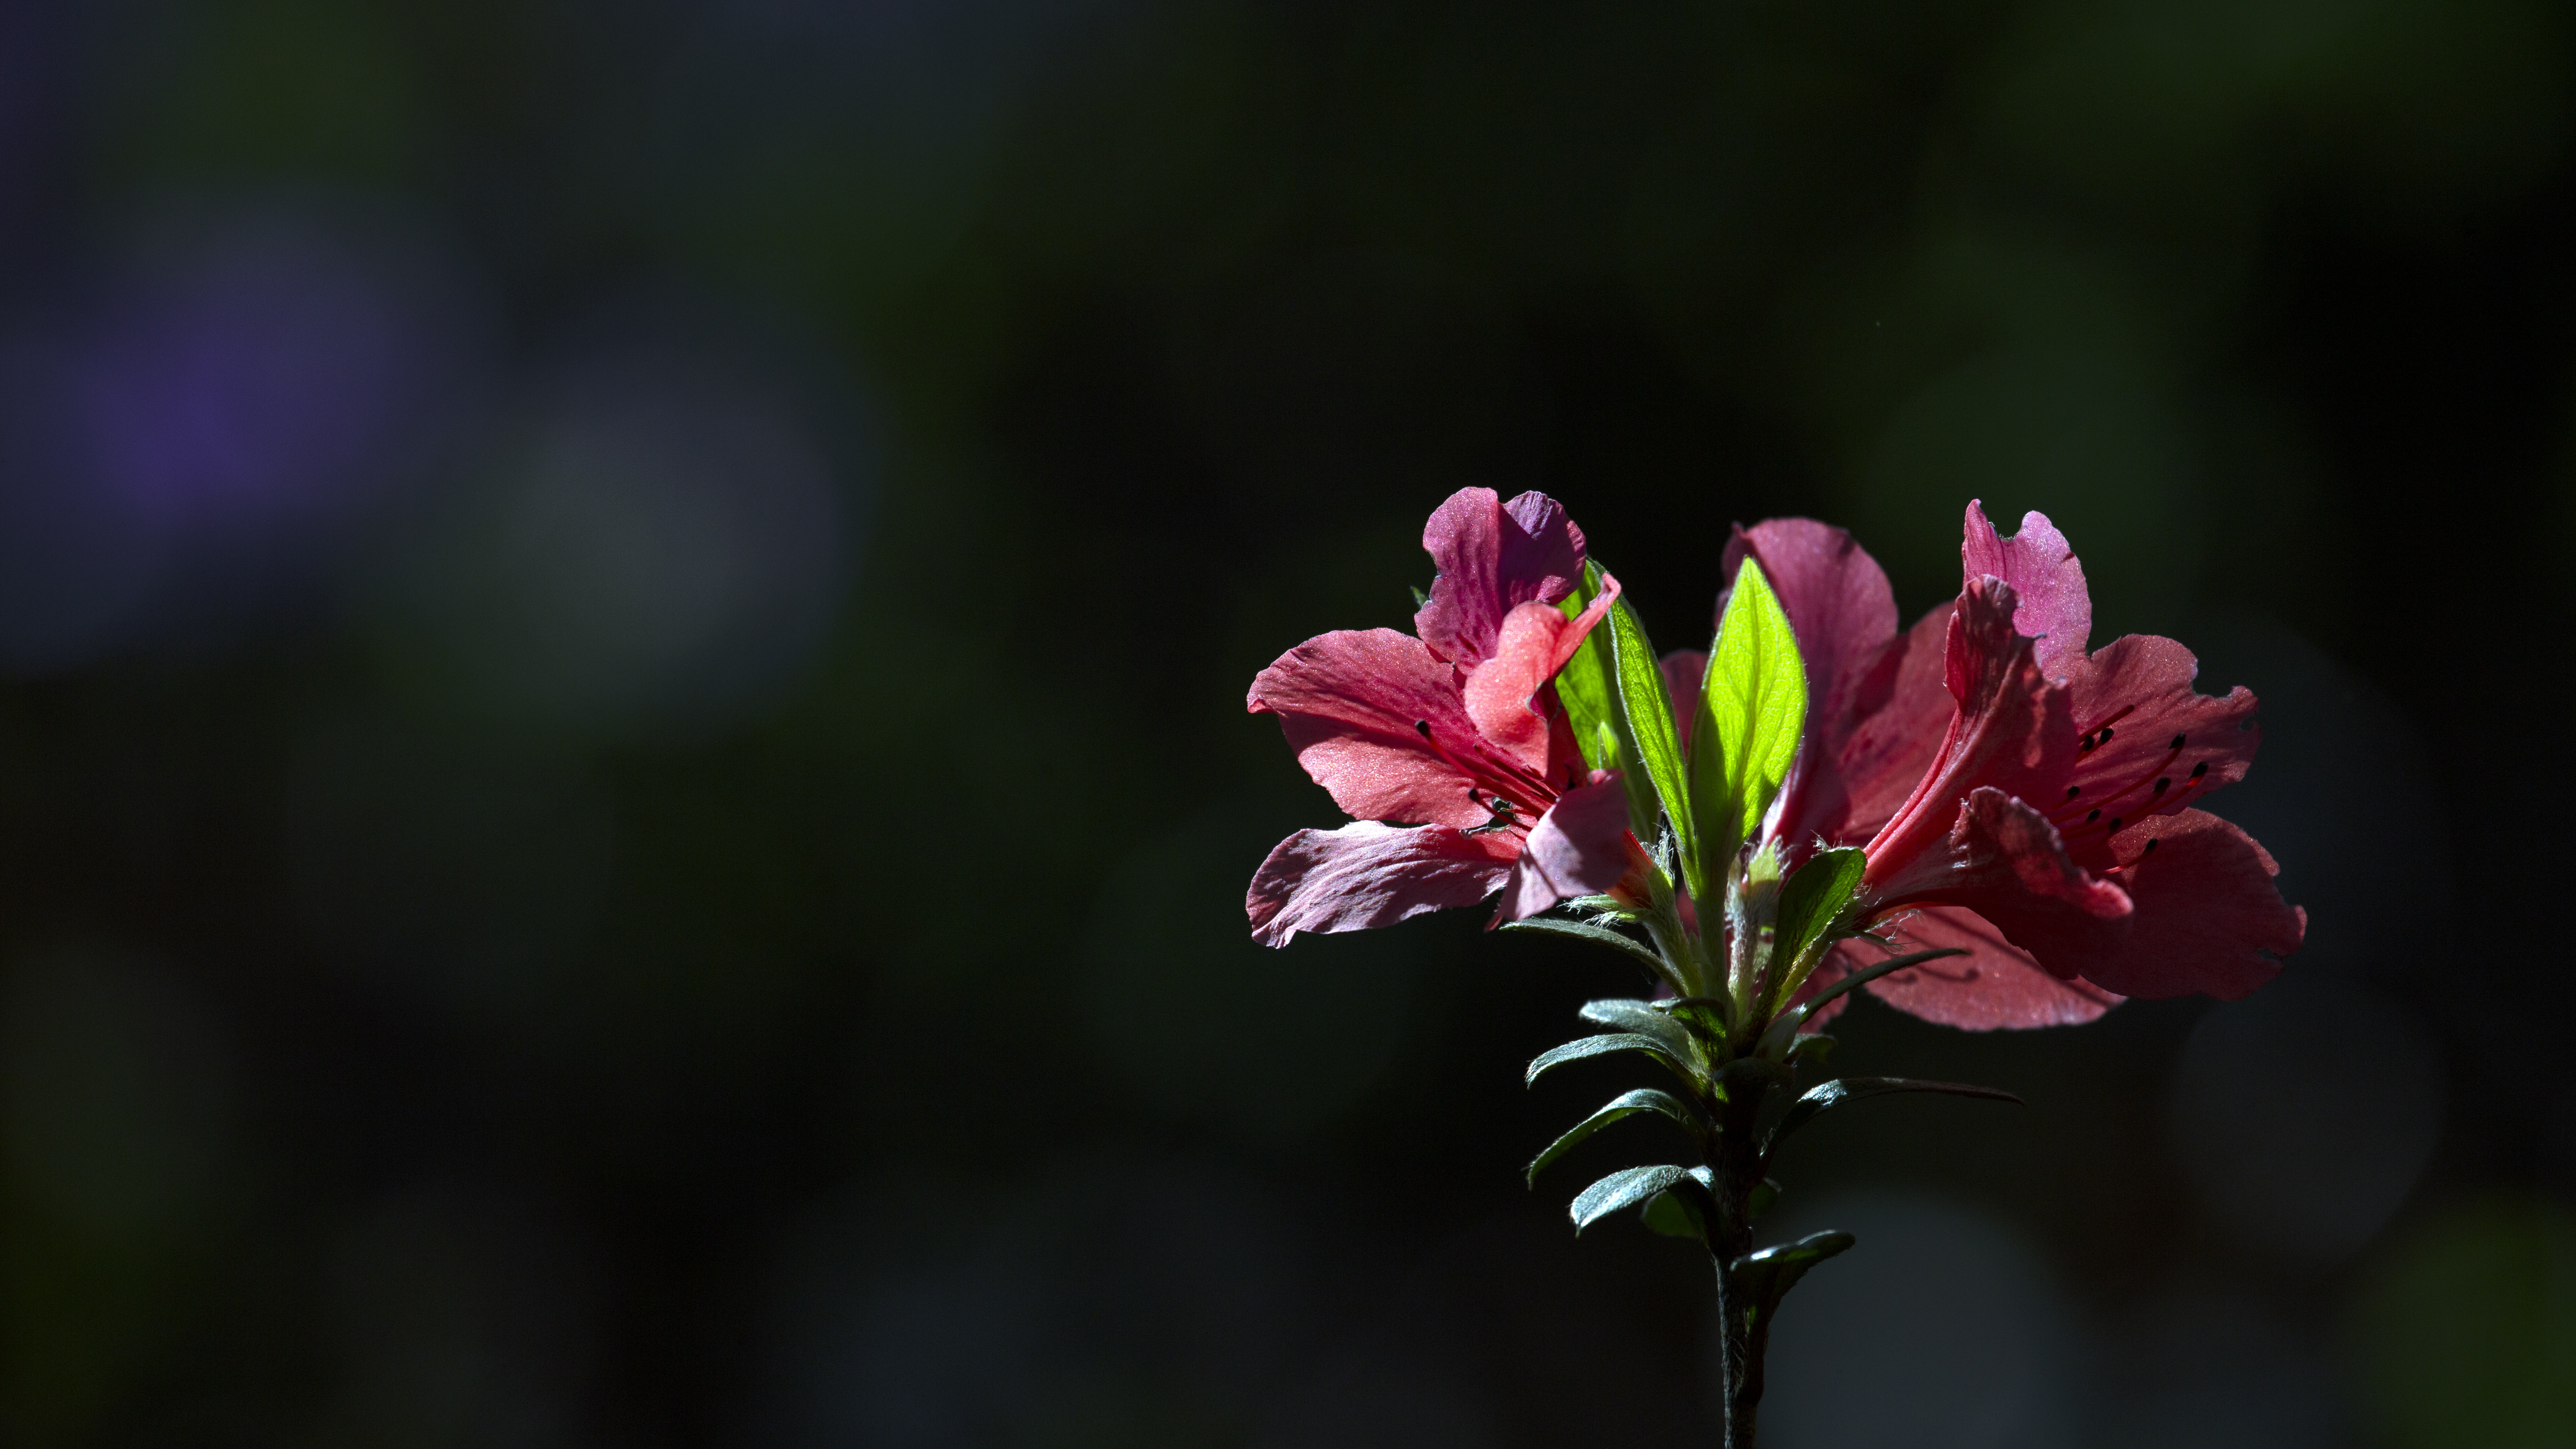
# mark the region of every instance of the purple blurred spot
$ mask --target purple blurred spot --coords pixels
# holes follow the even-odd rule
[[[124,300],[84,351],[77,368],[78,423],[95,458],[102,487],[146,518],[192,528],[261,530],[331,511],[384,481],[379,467],[443,372],[426,321],[383,269],[317,234],[289,227],[266,227],[225,238],[178,275],[152,279]]]

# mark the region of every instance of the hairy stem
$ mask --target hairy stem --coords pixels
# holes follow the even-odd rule
[[[1757,1411],[1763,1388],[1763,1359],[1769,1325],[1745,1283],[1740,1282],[1732,1266],[1752,1251],[1751,1198],[1762,1177],[1757,1131],[1763,1092],[1741,1083],[1714,1107],[1718,1130],[1709,1137],[1706,1158],[1712,1174],[1713,1210],[1709,1217],[1707,1242],[1716,1274],[1722,1334],[1721,1385],[1725,1406],[1721,1449],[1752,1449]]]

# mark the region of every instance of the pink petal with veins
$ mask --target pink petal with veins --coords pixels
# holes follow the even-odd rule
[[[1379,927],[1434,910],[1476,903],[1506,881],[1519,846],[1517,837],[1499,832],[1477,836],[1439,826],[1397,827],[1361,820],[1334,831],[1300,830],[1283,840],[1262,863],[1247,892],[1246,905],[1256,941],[1282,947],[1299,932],[1329,933]]]

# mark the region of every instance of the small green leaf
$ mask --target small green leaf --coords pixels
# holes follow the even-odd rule
[[[1771,1315],[1786,1292],[1813,1266],[1852,1247],[1857,1240],[1847,1232],[1827,1231],[1745,1255],[1729,1264],[1729,1276],[1739,1295],[1747,1302],[1754,1323]]]
[[[1766,1178],[1748,1193],[1747,1207],[1748,1218],[1757,1218],[1776,1203],[1783,1189],[1776,1180]]]
[[[1651,1037],[1662,1043],[1676,1059],[1691,1063],[1695,1070],[1705,1067],[1705,1053],[1686,1025],[1657,1010],[1645,1001],[1612,999],[1587,1002],[1580,1010],[1581,1019],[1600,1025]]]
[[[1784,882],[1778,902],[1775,938],[1780,955],[1793,962],[1810,950],[1830,931],[1856,891],[1867,863],[1865,851],[1852,846],[1819,851]]]
[[[1642,624],[1624,596],[1612,605],[1609,617],[1613,671],[1624,727],[1621,743],[1641,766],[1651,791],[1644,800],[1634,783],[1630,789],[1632,826],[1641,842],[1654,840],[1658,806],[1680,842],[1686,876],[1695,899],[1709,900],[1699,869],[1699,847],[1685,779],[1686,766],[1664,676]]]
[[[1855,1077],[1827,1081],[1809,1090],[1789,1107],[1763,1146],[1766,1154],[1789,1135],[1825,1111],[1848,1102],[1876,1096],[1914,1092],[1942,1094],[2021,1103],[2017,1095],[1998,1089],[1954,1083],[1898,1078],[1876,1077]]]
[[[1759,564],[1748,556],[1740,565],[1712,646],[1693,727],[1688,769],[1698,845],[1710,867],[1717,867],[1754,834],[1791,768],[1804,733],[1808,685],[1792,627]],[[1704,882],[1693,875],[1695,896]]]
[[[1412,586],[1410,591],[1414,600],[1417,611],[1428,607],[1429,597],[1425,590],[1417,586]]]
[[[1601,1178],[1579,1193],[1570,1206],[1570,1215],[1578,1233],[1606,1214],[1646,1201],[1676,1184],[1690,1178],[1689,1170],[1671,1164],[1626,1169]]]
[[[1564,1063],[1627,1051],[1640,1052],[1658,1061],[1687,1085],[1695,1085],[1692,1072],[1657,1039],[1633,1033],[1613,1033],[1577,1039],[1543,1053],[1529,1064],[1525,1081],[1533,1083],[1545,1072]]]
[[[1505,923],[1502,929],[1528,931],[1585,940],[1619,949],[1642,962],[1660,979],[1670,979],[1670,968],[1652,948],[1630,936],[1601,926],[1558,918],[1534,917]]]
[[[1687,1189],[1676,1187],[1657,1194],[1646,1206],[1641,1219],[1647,1228],[1662,1235],[1704,1242],[1707,1234],[1705,1215],[1695,1194]]]
[[[1617,1097],[1558,1138],[1531,1162],[1525,1176],[1534,1183],[1535,1175],[1602,1128],[1641,1112],[1653,1112],[1663,1115],[1688,1131],[1696,1141],[1704,1138],[1707,1128],[1697,1113],[1680,1099],[1658,1089],[1637,1089]]]

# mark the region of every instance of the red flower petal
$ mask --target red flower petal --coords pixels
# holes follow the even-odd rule
[[[1632,865],[1625,786],[1613,775],[1603,779],[1568,792],[1537,821],[1503,891],[1494,923],[1535,917],[1566,898],[1605,893],[1620,882]]]
[[[2098,919],[2031,901],[2026,908],[1978,906],[2015,943],[2057,972],[2077,973],[2112,990],[2135,997],[2168,997],[2197,993],[2238,1000],[2272,978],[2304,939],[2305,912],[2284,902],[2274,881],[2278,865],[2241,829],[2207,812],[2188,810],[2127,827],[2111,842],[2121,884],[2134,905],[2131,914],[2116,920]]]
[[[1262,863],[1247,892],[1246,905],[1256,941],[1282,947],[1298,932],[1328,933],[1381,927],[1437,909],[1473,904],[1503,884],[1519,846],[1516,834],[1503,832],[1474,836],[1439,826],[1404,828],[1360,820],[1335,831],[1301,830],[1284,839]]]
[[[1467,828],[1486,824],[1490,812],[1469,796],[1474,782],[1424,742],[1415,722],[1428,721],[1436,737],[1460,760],[1474,760],[1480,751],[1475,727],[1465,714],[1454,668],[1432,656],[1420,641],[1391,629],[1322,634],[1287,652],[1255,678],[1247,700],[1248,711],[1276,713],[1300,763],[1349,815],[1364,820],[1418,822]]]
[[[1998,920],[1997,910],[2027,913],[2067,910],[2089,917],[2118,918],[2131,912],[2131,900],[2121,886],[2087,871],[2071,858],[2057,829],[2036,809],[1994,787],[1979,787],[1961,804],[1954,826],[1940,848],[1924,852],[1873,888],[1888,906],[1927,903],[1967,906]],[[2062,975],[2079,974],[2072,961],[2060,963]]]
[[[2062,979],[2048,971],[1971,910],[1933,906],[1898,920],[1889,932],[1897,943],[1893,953],[1865,940],[1844,946],[1861,965],[1914,951],[1956,947],[1970,952],[1967,956],[1947,958],[1882,977],[1862,988],[1893,1006],[1927,1021],[1972,1030],[2084,1024],[2097,1018],[2125,998],[2081,979]]]
[[[2193,687],[2198,662],[2182,644],[2156,636],[2126,636],[2096,652],[2071,672],[2071,712],[2079,732],[2079,750],[2065,791],[2047,803],[2083,860],[2107,865],[2104,843],[2120,822],[2174,813],[2245,774],[2260,742],[2255,695],[2240,686],[2222,698],[2199,694]]]
[[[1415,620],[1417,634],[1434,655],[1470,669],[1494,653],[1504,618],[1517,605],[1529,602],[1554,603],[1569,594],[1582,575],[1583,539],[1554,500],[1539,492],[1522,493],[1506,503],[1491,489],[1468,487],[1449,497],[1427,521],[1422,541],[1439,571]]]
[[[2026,512],[2019,534],[2000,537],[1974,500],[1966,509],[1962,556],[1964,580],[1993,575],[2012,585],[2020,601],[2013,620],[2019,633],[2037,639],[2036,656],[2044,673],[2053,680],[2062,679],[2085,660],[2090,626],[2089,594],[2081,566],[2064,536],[2040,512]]]

